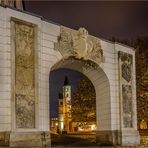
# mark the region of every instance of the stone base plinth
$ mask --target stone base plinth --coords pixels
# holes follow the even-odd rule
[[[0,146],[16,147],[20,147],[22,148],[22,147],[26,148],[27,146],[27,148],[32,147],[50,147],[51,142],[50,137],[50,133],[48,132],[0,132]]]
[[[109,146],[113,145],[116,146],[114,145],[129,146],[136,146],[140,144],[140,139],[139,132],[137,130],[131,129],[127,129],[122,131],[115,130],[117,131],[97,131],[96,134],[97,134],[96,137],[97,143],[98,145]]]
[[[20,147],[43,147],[48,146],[49,148],[50,144],[50,133],[48,132],[14,132],[10,134],[10,146],[13,147],[19,146]]]
[[[132,129],[125,129],[127,130],[123,130],[121,136],[121,145],[126,146],[135,146],[140,144],[140,138],[139,131]]]
[[[2,147],[3,145],[3,147],[11,145],[10,144],[10,132],[0,132],[0,147]]]
[[[96,134],[96,138],[98,146],[99,145],[105,146],[118,145],[118,131],[97,131]]]

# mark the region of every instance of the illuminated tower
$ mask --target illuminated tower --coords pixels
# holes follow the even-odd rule
[[[59,127],[58,125],[59,129],[59,131],[61,134],[64,130],[64,132],[68,132],[71,131],[71,87],[69,83],[69,81],[67,77],[66,75],[63,87],[63,94],[59,95],[59,113],[58,117]]]
[[[69,83],[68,77],[66,75],[63,87],[63,97],[65,104],[64,102],[65,106],[64,109],[65,107],[65,115],[64,126],[64,130],[68,132],[70,131],[71,116],[71,87]]]
[[[58,107],[58,125],[59,133],[62,133],[64,129],[64,118],[65,114],[64,111],[65,113],[64,108],[64,103],[63,94],[59,93]]]

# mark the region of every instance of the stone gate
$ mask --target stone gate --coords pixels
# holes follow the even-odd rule
[[[46,21],[38,16],[0,6],[0,146],[9,146],[13,147],[18,146],[37,146],[50,145],[49,116],[49,76],[51,71],[60,68],[69,68],[80,72],[87,76],[93,84],[96,92],[96,105],[97,139],[97,144],[122,145],[135,145],[139,144],[139,134],[137,130],[136,88],[135,73],[135,53],[134,49],[118,43],[114,43],[89,35],[86,29],[82,28],[75,30]]]

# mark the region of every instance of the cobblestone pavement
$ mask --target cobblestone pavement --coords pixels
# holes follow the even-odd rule
[[[108,145],[104,146],[97,146],[97,145],[94,139],[93,139],[88,136],[86,137],[88,138],[83,138],[82,140],[82,138],[70,135],[71,136],[65,135],[61,135],[63,136],[57,136],[55,139],[55,137],[53,138],[52,136],[52,143],[51,147],[56,148],[68,147],[73,148],[71,147],[75,148],[79,148],[83,147],[82,148],[86,147],[93,148],[148,148],[148,136],[141,137],[141,145],[137,146],[106,146]]]

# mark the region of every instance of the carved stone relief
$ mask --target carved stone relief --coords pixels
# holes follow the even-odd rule
[[[132,81],[131,80],[131,76],[132,72],[131,74],[132,62],[132,55],[125,53],[120,51],[119,54],[120,60],[121,58],[121,64],[122,62],[121,66],[122,74],[122,78],[123,78],[128,82]]]
[[[123,100],[122,98],[123,110],[123,122],[124,128],[131,127],[132,127],[132,90],[130,85],[122,85],[122,92]]]
[[[81,28],[77,31],[70,29],[69,29],[65,27],[61,27],[61,33],[59,37],[59,39],[57,44],[55,44],[55,50],[59,50],[59,51],[63,56],[64,60],[65,59],[69,57],[74,57],[79,59],[90,60],[98,64],[100,64],[102,61],[103,56],[103,52],[101,48],[100,40],[98,38],[88,35],[88,31],[84,28]]]
[[[35,68],[35,64],[34,59],[35,61],[34,46],[34,38],[35,34],[34,27],[26,24],[25,23],[15,22],[15,96],[16,120],[16,127],[19,128],[34,128],[35,126],[35,77],[34,72]]]
[[[122,77],[128,82],[130,82],[131,78],[131,65],[130,65],[127,63],[123,63],[122,66]]]
[[[123,127],[126,128],[131,128],[133,126],[132,123],[132,114],[133,116],[132,107],[132,68],[133,64],[132,60],[132,55],[130,55],[130,54],[119,51],[118,55],[119,59],[119,65],[120,81],[121,93],[122,99],[121,97],[122,101],[121,100],[122,104],[122,109],[123,115],[122,113],[123,121]]]

